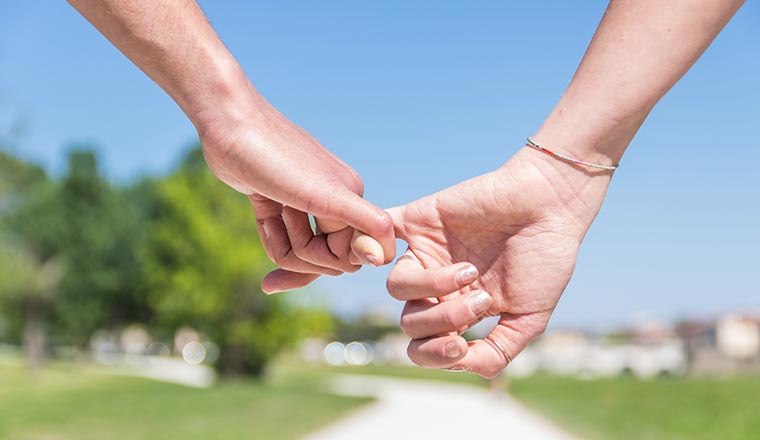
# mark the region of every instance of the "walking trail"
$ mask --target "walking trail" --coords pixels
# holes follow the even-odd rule
[[[545,440],[576,440],[543,418],[524,408],[505,393],[485,390],[472,386],[429,381],[418,381],[366,376],[337,375],[333,384],[335,393],[356,396],[374,396],[377,400],[318,432],[309,435],[303,440],[339,440],[346,439],[379,440],[434,439],[438,440],[476,438],[499,438]]]

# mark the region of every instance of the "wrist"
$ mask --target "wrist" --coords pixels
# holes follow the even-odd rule
[[[650,107],[644,106],[625,108],[607,99],[597,99],[592,106],[588,99],[578,99],[569,89],[533,137],[537,143],[556,152],[587,162],[603,165],[612,165],[619,164],[625,151],[648,114]]]
[[[619,164],[626,149],[647,115],[646,111],[625,113],[597,108],[592,112],[584,111],[582,105],[568,106],[562,103],[568,98],[564,97],[562,102],[556,107],[541,127],[532,138],[538,144],[547,149],[583,162],[606,166],[613,166]],[[613,174],[615,170],[603,170],[585,165],[573,163],[527,145],[514,158],[538,172],[556,198],[558,204],[564,213],[569,213],[578,218],[588,226],[593,221],[601,206]]]
[[[197,130],[201,134],[213,129],[220,124],[232,128],[236,123],[249,122],[260,119],[268,105],[248,80],[240,67],[234,61],[230,64],[224,63],[213,69],[213,74],[206,77],[202,92],[189,94],[189,99],[177,100],[182,108]]]
[[[612,172],[608,171],[590,170],[574,164],[563,161],[531,147],[527,146],[520,150],[499,170],[512,176],[519,175],[521,186],[526,184],[537,192],[532,203],[542,205],[538,211],[543,215],[558,216],[574,219],[582,228],[584,233],[593,221],[601,207],[612,177]]]

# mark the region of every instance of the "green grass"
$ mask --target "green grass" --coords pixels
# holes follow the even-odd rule
[[[536,409],[569,431],[588,439],[666,439],[670,440],[731,439],[760,439],[760,377],[741,377],[726,379],[685,378],[648,380],[644,381],[631,378],[588,380],[542,376],[518,380],[512,383],[512,394],[519,400]]]
[[[35,380],[20,368],[0,365],[0,438],[17,440],[164,439],[285,439],[296,438],[340,417],[368,400],[331,395],[322,390],[317,377],[292,383],[264,384],[250,380],[226,381],[211,389],[195,389],[143,379],[105,375],[86,367],[60,366],[50,368]]]
[[[754,440],[760,438],[760,377],[738,377],[726,379],[691,378],[666,378],[644,381],[628,377],[594,380],[586,380],[540,375],[529,378],[503,381],[500,386],[510,383],[510,392],[515,398],[578,437],[588,439],[684,440],[717,439],[723,440],[740,439]],[[287,380],[312,380],[327,373],[362,374],[463,383],[486,387],[488,382],[474,375],[403,366],[329,367],[314,367],[288,363],[277,368]]]
[[[425,380],[438,380],[484,386],[488,383],[473,375],[399,366],[335,367],[310,366],[287,360],[275,366],[273,378],[265,383],[249,380],[224,381],[212,389],[194,389],[141,379],[106,375],[91,367],[55,366],[34,380],[19,367],[0,364],[0,439],[28,440],[109,439],[294,439],[344,415],[369,400],[330,395],[325,389],[330,373],[365,374]],[[585,380],[547,376],[538,376],[512,381],[511,392],[516,398],[579,437],[590,439],[655,439],[760,439],[760,377],[742,377],[727,379],[674,378],[644,381],[628,378]]]
[[[335,367],[319,365],[306,365],[288,360],[287,362],[280,362],[275,369],[275,378],[276,382],[314,381],[329,374],[357,374],[390,377],[405,379],[440,381],[468,384],[479,386],[487,386],[489,382],[475,375],[464,373],[422,368],[415,366],[376,365],[358,366],[343,366]]]

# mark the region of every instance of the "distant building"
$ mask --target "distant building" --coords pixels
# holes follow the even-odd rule
[[[746,314],[727,314],[714,321],[688,321],[680,323],[676,329],[686,348],[688,365],[690,374],[731,374],[755,372],[760,372],[760,317]]]
[[[760,355],[760,319],[733,315],[729,315],[723,317],[716,322],[716,344],[718,349],[726,356],[737,359],[751,359]]]
[[[666,375],[701,374],[730,374],[760,372],[760,315],[745,314],[725,315],[714,321],[684,321],[674,327],[670,324],[651,320],[640,322],[628,329],[605,335],[591,334],[576,330],[555,330],[547,332],[516,357],[506,369],[507,374],[518,377],[531,375],[538,372],[587,378],[612,377],[629,374],[643,379]],[[411,365],[406,349],[410,339],[397,330],[394,324],[393,331],[377,333],[372,337],[349,340],[328,341],[314,340],[302,346],[302,357],[312,362],[326,362],[336,365],[362,365],[369,362],[382,364]],[[371,317],[366,315],[358,325],[367,327]],[[353,358],[366,353],[372,354],[359,362]]]
[[[623,340],[613,343],[604,338],[592,337],[577,331],[558,331],[548,332],[517,357],[507,369],[508,374],[515,376],[526,376],[541,371],[553,374],[581,377],[611,377],[628,374],[641,378],[649,378],[664,374],[673,375],[683,374],[686,370],[686,357],[682,343],[675,335],[673,331],[663,331],[663,327],[654,332],[629,331]]]

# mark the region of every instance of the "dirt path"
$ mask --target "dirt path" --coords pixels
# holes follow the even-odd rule
[[[471,386],[429,381],[419,381],[367,376],[341,375],[335,377],[334,389],[336,393],[348,395],[374,396],[378,401],[357,411],[316,433],[307,436],[305,440],[380,439],[387,440],[426,439],[447,440],[503,438],[541,440],[569,440],[574,439],[546,420],[521,406],[504,393],[497,393]]]

